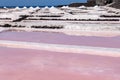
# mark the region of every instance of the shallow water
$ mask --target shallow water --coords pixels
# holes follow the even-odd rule
[[[37,50],[20,49],[10,48],[6,48],[0,47],[0,80],[34,80],[32,79],[39,80],[120,80],[120,66],[119,61],[120,63],[120,58],[107,57],[95,56],[88,55],[84,54],[77,54],[69,53],[69,54],[53,52]]]
[[[73,36],[67,35],[60,33],[51,33],[47,32],[49,33],[45,32],[2,32],[4,33],[0,33],[0,40],[8,40],[23,41],[28,41],[35,42],[46,43],[55,44],[59,44],[74,45],[87,46],[102,47],[118,48],[120,48],[120,36],[116,37],[94,37],[88,36],[90,37],[80,36]]]

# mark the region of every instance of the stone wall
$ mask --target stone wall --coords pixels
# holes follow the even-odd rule
[[[88,0],[87,3],[74,3],[67,5],[71,7],[76,7],[83,6],[83,5],[88,7],[95,6],[96,5],[96,1],[95,3],[96,0]]]
[[[113,0],[114,4],[113,4],[109,6],[112,7],[120,9],[120,0]]]
[[[95,0],[97,5],[103,6],[109,4],[113,2],[115,2],[115,0]]]
[[[70,7],[79,7],[79,6],[82,6],[82,5],[90,7],[90,6],[95,6],[95,5],[104,6],[108,4],[111,4],[110,7],[119,8],[120,9],[120,0],[88,0],[87,3],[73,3],[69,5]],[[111,3],[112,3],[112,4]]]

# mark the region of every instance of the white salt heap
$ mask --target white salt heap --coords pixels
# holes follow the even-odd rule
[[[38,6],[36,7],[34,8],[36,9],[40,9],[40,7]]]
[[[45,6],[44,9],[49,9],[49,7],[47,6]]]
[[[24,5],[23,9],[27,9],[26,5],[25,7]]]
[[[21,10],[18,6],[14,9],[17,10]]]
[[[2,22],[6,23],[6,21],[10,23],[10,24],[17,25],[15,24],[25,26],[31,28],[31,26],[61,26],[65,27],[62,29],[67,30],[74,30],[76,33],[76,29],[78,31],[107,31],[105,32],[112,31],[110,32],[117,31],[117,33],[120,29],[120,22],[118,21],[109,21],[115,19],[116,19],[120,20],[120,18],[118,17],[106,18],[108,17],[99,17],[102,15],[118,15],[118,14],[111,12],[113,11],[109,12],[107,11],[108,9],[106,11],[106,7],[99,6],[89,7],[81,6],[78,8],[79,7],[74,7],[64,6],[60,8],[55,7],[53,6],[49,8],[48,6],[45,7],[41,9],[40,8],[38,5],[36,8],[30,7],[31,8],[24,7],[20,10],[17,9],[21,9],[18,7],[17,7],[14,9],[0,9],[0,17]],[[30,15],[30,17],[26,17],[28,18],[21,20],[23,21],[13,23],[12,21],[15,20],[19,19],[21,15]],[[81,8],[88,8],[86,9],[79,9]],[[103,21],[97,21],[98,19]],[[108,21],[104,21],[106,19],[108,19]],[[116,9],[113,10],[118,12],[118,10],[114,10]],[[108,10],[112,10],[114,9],[110,9]],[[15,10],[16,8],[17,10]],[[43,19],[45,20],[42,20]]]
[[[85,6],[81,6],[78,8],[82,9],[86,9],[86,7]]]
[[[34,8],[35,7],[30,6],[32,7],[30,7],[28,8],[33,10]]]
[[[6,5],[5,7],[4,5],[4,9],[7,9]]]
[[[70,7],[68,6],[64,6],[60,8],[66,9]]]

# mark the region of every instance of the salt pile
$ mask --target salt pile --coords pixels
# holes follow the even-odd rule
[[[45,6],[44,9],[49,9],[49,7],[47,6]]]
[[[15,10],[22,10],[18,7],[16,7]]]
[[[4,7],[4,9],[7,9],[7,7]]]
[[[27,9],[26,5],[25,7],[24,5],[23,9]]]
[[[31,7],[28,8],[34,10],[32,9],[35,9],[31,6]]]
[[[64,6],[60,8],[66,9],[70,7],[68,6]]]
[[[100,10],[100,7],[97,5],[93,7],[95,11],[96,10]]]
[[[78,8],[82,9],[86,9],[86,7],[85,6],[81,6]]]
[[[34,9],[40,9],[40,7],[38,6]]]

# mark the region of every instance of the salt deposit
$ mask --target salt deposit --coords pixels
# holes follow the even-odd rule
[[[27,9],[26,5],[25,7],[24,5],[23,9]]]
[[[34,8],[39,9],[41,8],[38,6]]]
[[[16,7],[15,10],[22,10],[18,7]]]
[[[50,7],[46,6],[43,8],[47,9]]]
[[[75,53],[79,53],[77,54],[82,53],[84,53],[92,55],[108,56],[115,57],[120,57],[120,49],[110,48],[106,48],[94,47],[80,46],[76,46],[64,45],[50,44],[36,43],[25,42],[11,41],[0,40],[0,46],[6,47],[19,48],[31,49],[42,50],[54,51],[59,52],[65,52],[70,53],[68,52]],[[52,47],[49,47],[50,46]],[[104,53],[106,54],[103,54]]]
[[[84,6],[81,6],[78,8],[83,9],[88,9]]]
[[[53,6],[49,8],[47,5],[46,7],[45,7],[41,9],[39,7],[33,8],[34,7],[26,8],[28,7],[23,7],[23,9],[19,10],[10,9],[4,10],[1,9],[0,11],[1,11],[0,17],[2,22],[5,23],[5,21],[9,21],[9,24],[14,25],[18,24],[24,26],[31,28],[31,26],[58,26],[63,26],[65,30],[71,30],[84,31],[85,29],[86,33],[88,31],[99,31],[110,32],[108,31],[118,32],[120,27],[119,24],[120,24],[119,21],[120,19],[115,17],[110,18],[108,17],[100,17],[103,15],[119,15],[115,13],[111,13],[106,10],[106,7],[101,7],[97,6],[91,7],[86,7],[88,9],[71,8],[72,7],[64,6],[60,8],[57,8]],[[21,17],[21,15],[26,15],[31,17],[28,17],[19,22],[14,23],[10,21],[19,20]],[[14,8],[17,9],[21,9],[18,7]],[[84,7],[86,6],[81,6],[83,8]],[[110,9],[111,11],[114,9]],[[64,8],[66,9],[61,9]],[[45,21],[40,21],[43,20]]]
[[[4,6],[4,9],[6,9],[8,8]]]
[[[13,8],[8,8],[4,7],[4,9],[0,9],[0,66],[0,80],[29,80],[37,79],[48,80],[120,80],[120,71],[119,69],[120,65],[118,64],[120,61],[120,10],[104,6],[84,7],[86,6],[74,7],[65,6],[61,7],[55,7],[53,6],[49,8],[48,6],[41,8],[38,6],[34,8],[32,7],[24,7],[20,9],[19,7]]]

